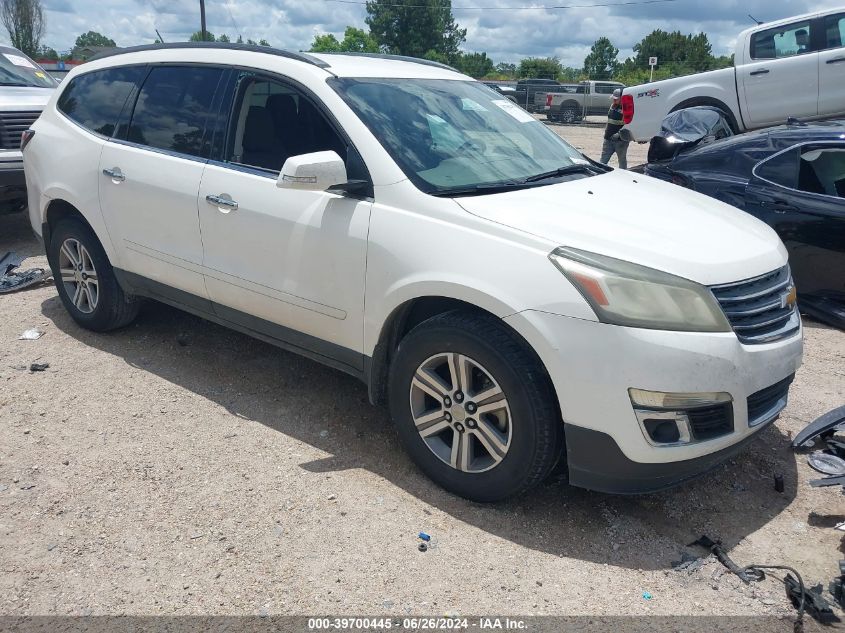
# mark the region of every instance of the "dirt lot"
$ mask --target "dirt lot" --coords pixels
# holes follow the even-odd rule
[[[788,409],[741,458],[696,481],[662,494],[626,498],[590,493],[553,480],[529,496],[493,506],[473,504],[445,493],[420,474],[401,451],[385,411],[368,405],[364,386],[348,376],[164,306],[148,303],[134,326],[108,335],[91,334],[72,323],[50,285],[0,298],[0,614],[519,614],[792,614],[781,587],[774,579],[745,587],[711,558],[693,572],[671,570],[683,553],[702,554],[686,545],[703,534],[722,539],[738,563],[781,563],[797,567],[811,584],[832,580],[845,550],[842,533],[830,529],[845,511],[838,489],[811,489],[806,482],[818,475],[788,449],[788,438],[819,415],[845,402],[845,333],[807,321],[805,363],[797,375]],[[33,256],[24,266],[45,264],[24,217],[0,217],[0,253],[10,249]],[[600,146],[600,128],[553,128],[596,157]],[[36,325],[47,333],[38,341],[20,341],[18,335]],[[421,530],[433,535],[430,551],[419,552],[416,535]],[[785,493],[773,490],[775,473],[785,476]],[[46,373],[26,370],[32,362],[50,363]]]

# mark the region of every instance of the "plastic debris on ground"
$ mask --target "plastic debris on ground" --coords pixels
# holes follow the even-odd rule
[[[845,436],[845,406],[841,406],[821,416],[809,424],[797,434],[791,445],[794,450],[810,448],[819,444],[825,447],[812,453],[807,457],[808,464],[816,470],[829,476],[819,479],[812,480],[808,483],[813,487],[843,486],[845,491]]]
[[[419,532],[418,537],[422,540],[427,542],[431,540],[431,539],[430,535],[424,532]]]
[[[15,291],[38,284],[51,278],[52,274],[48,269],[40,268],[35,268],[20,272],[14,272],[25,259],[12,252],[7,252],[0,260],[0,294],[7,293]]]
[[[41,372],[45,371],[50,367],[49,363],[31,363],[28,369],[32,372]]]
[[[45,332],[37,328],[33,328],[27,330],[20,335],[17,340],[36,340],[42,337]]]
[[[817,471],[823,474],[836,476],[845,475],[845,460],[838,456],[826,453],[822,451],[816,451],[807,456],[807,461],[809,465]]]
[[[642,598],[645,600],[651,600],[653,596],[652,595],[650,592],[646,591],[642,593]]]

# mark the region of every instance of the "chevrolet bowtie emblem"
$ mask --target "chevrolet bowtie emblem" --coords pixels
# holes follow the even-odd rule
[[[781,296],[781,307],[785,308],[794,306],[797,298],[796,288],[793,284]]]

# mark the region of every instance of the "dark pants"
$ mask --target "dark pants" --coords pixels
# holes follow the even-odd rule
[[[618,158],[619,168],[623,169],[627,169],[627,154],[629,142],[620,140],[614,141],[606,138],[603,143],[600,162],[607,165],[611,157],[615,152]]]

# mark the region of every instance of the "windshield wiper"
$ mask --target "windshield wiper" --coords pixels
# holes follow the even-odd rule
[[[478,195],[496,193],[522,188],[530,187],[532,184],[525,181],[508,181],[506,182],[479,184],[466,187],[459,187],[430,192],[430,195],[437,197],[455,197],[471,195]]]
[[[0,86],[4,86],[25,87],[37,87],[32,84],[25,83],[19,82],[4,82],[0,81]]]
[[[603,173],[596,167],[586,164],[577,163],[570,165],[564,166],[554,170],[531,176],[523,180],[524,183],[531,183],[551,178],[580,173],[598,174]]]

